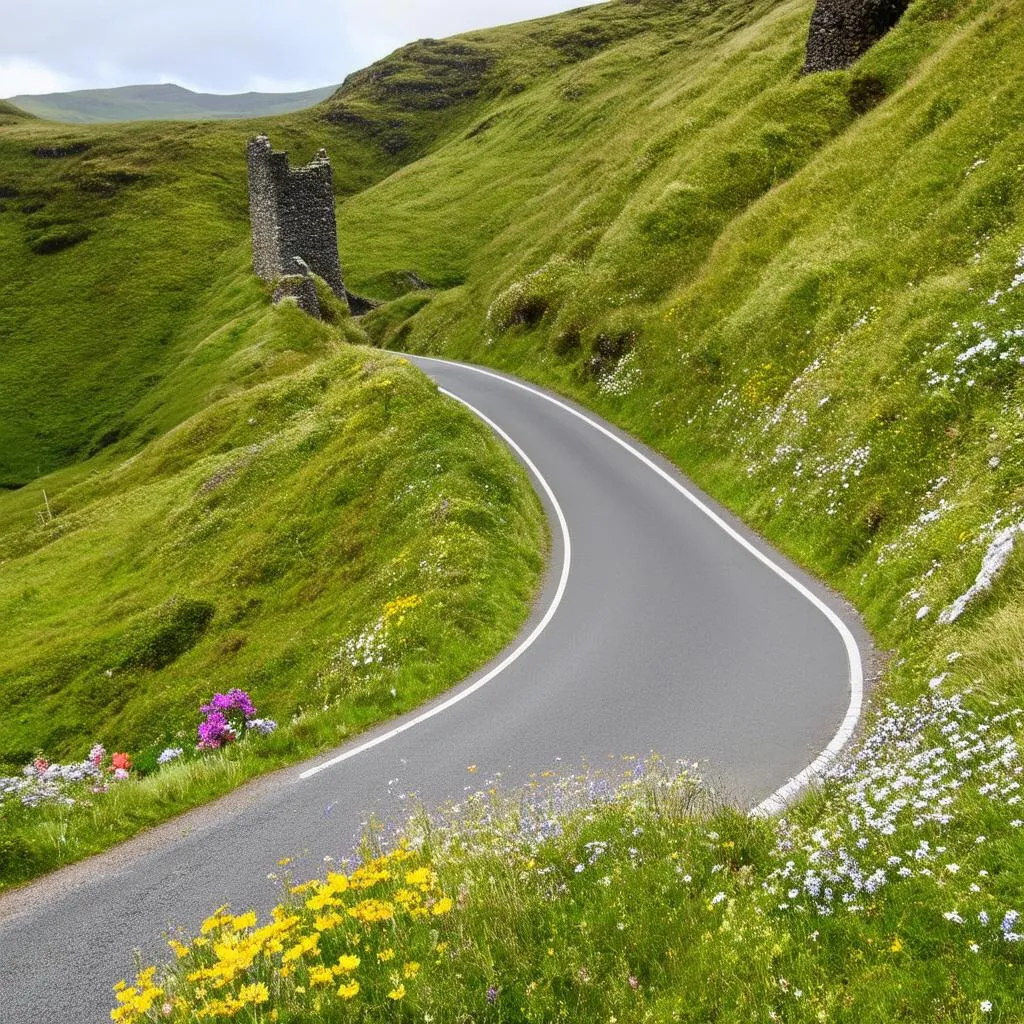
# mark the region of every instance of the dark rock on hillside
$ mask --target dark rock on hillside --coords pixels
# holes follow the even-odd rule
[[[275,305],[289,297],[294,298],[299,308],[309,315],[321,320],[321,310],[315,284],[310,269],[302,259],[295,257],[292,261],[293,272],[280,278],[273,294],[273,301]]]
[[[818,0],[811,22],[803,74],[845,69],[876,43],[896,25],[907,9],[911,0]]]

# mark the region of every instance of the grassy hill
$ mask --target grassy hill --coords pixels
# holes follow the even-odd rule
[[[11,97],[5,102],[33,115],[47,120],[78,124],[159,120],[215,120],[284,114],[311,107],[329,97],[338,87],[333,86],[293,93],[267,93],[251,92],[231,95],[198,93],[174,84],[159,84],[83,90]]]
[[[21,120],[0,130],[0,326],[7,354],[0,371],[0,471],[0,574],[4,620],[12,622],[0,695],[17,709],[4,742],[22,749],[36,735],[70,746],[106,667],[134,688],[113,723],[141,730],[159,699],[145,685],[168,671],[184,714],[204,678],[252,680],[263,700],[294,707],[317,661],[290,629],[329,649],[357,621],[303,602],[332,588],[330,568],[349,556],[364,615],[396,595],[369,586],[431,517],[427,499],[384,545],[339,554],[328,531],[359,487],[333,482],[333,417],[345,408],[368,451],[379,428],[426,430],[436,407],[412,418],[422,382],[381,353],[339,351],[338,335],[271,309],[248,271],[243,142],[256,129],[303,160],[324,144],[335,158],[340,243],[349,286],[385,302],[356,327],[381,346],[467,358],[515,371],[578,398],[652,444],[857,605],[891,657],[858,755],[781,824],[728,813],[694,815],[660,794],[633,811],[582,809],[553,841],[528,835],[516,804],[511,837],[478,827],[431,852],[461,907],[442,937],[432,918],[417,937],[437,975],[410,999],[416,1014],[489,1020],[1017,1020],[1021,1014],[1016,916],[1024,903],[1018,707],[1024,687],[1024,563],[1014,545],[1024,527],[1024,133],[1023,0],[914,0],[899,26],[848,71],[800,77],[811,0],[614,0],[547,19],[411,45],[351,78],[317,109],[248,123],[72,129]],[[511,630],[537,573],[538,513],[513,472],[503,491],[515,513],[514,544],[464,596],[467,610],[494,593],[499,603],[479,620],[477,654]],[[133,653],[182,600],[215,605],[208,633],[172,667],[151,671]],[[302,978],[273,982],[294,1020],[321,1020],[314,991]],[[250,625],[228,594],[238,578],[262,601]],[[358,686],[349,681],[336,711],[345,729],[359,720]],[[497,527],[467,537],[464,567],[478,544],[509,542]],[[397,381],[391,405],[367,384],[382,374]],[[283,487],[270,515],[257,508],[272,481]],[[456,649],[446,634],[414,666]],[[496,587],[501,564],[520,566],[508,591]],[[481,499],[470,480],[451,480],[471,506]],[[311,480],[318,502],[308,511],[294,499]],[[157,564],[167,579],[141,579],[139,564]],[[82,595],[78,579],[97,579],[96,595]],[[373,523],[376,494],[358,512]],[[403,472],[417,478],[416,445]]]
[[[587,59],[558,68],[553,60],[531,87],[478,107],[478,122],[404,169],[340,204],[340,238],[353,287],[378,292],[412,274],[434,288],[410,290],[371,316],[366,326],[382,344],[475,359],[514,370],[581,398],[656,445],[783,546],[832,580],[857,602],[886,643],[922,636],[954,642],[935,616],[971,583],[995,531],[1017,520],[1021,493],[1020,367],[1023,289],[1021,81],[1007,72],[1024,31],[1017,4],[918,0],[895,30],[848,72],[799,77],[810,3],[605,5],[505,32],[555,39],[561,31],[602,40]],[[1016,599],[1009,583],[973,615],[1007,621]],[[649,13],[645,30],[618,38],[615,18],[627,9]]]
[[[246,188],[245,140],[263,128],[300,163],[326,144],[335,156],[338,195],[349,195],[387,174],[426,146],[427,134],[393,151],[357,124],[333,122],[320,110],[277,121],[64,127],[16,113],[0,128],[0,332],[0,610],[5,639],[0,659],[0,775],[15,773],[34,755],[79,761],[94,741],[131,752],[137,772],[152,772],[164,747],[194,748],[199,703],[234,686],[250,690],[259,710],[282,724],[271,740],[185,765],[187,782],[158,772],[134,790],[97,798],[94,811],[0,803],[0,887],[84,855],[264,771],[328,746],[457,682],[511,640],[527,613],[541,572],[546,537],[540,506],[519,465],[485,428],[400,359],[365,348],[366,335],[341,309],[325,324],[270,301],[270,289],[252,275]],[[381,661],[353,666],[343,652],[369,630],[381,643]]]

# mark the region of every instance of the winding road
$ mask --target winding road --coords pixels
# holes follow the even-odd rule
[[[552,564],[532,619],[511,649],[446,696],[343,747],[335,754],[251,784],[211,807],[197,809],[105,854],[0,897],[0,1023],[5,1024],[94,1024],[109,1019],[111,983],[132,971],[132,949],[162,961],[167,951],[160,934],[172,923],[192,931],[216,905],[265,908],[276,902],[277,886],[267,878],[283,856],[294,856],[294,877],[314,876],[325,854],[345,854],[369,815],[394,821],[407,806],[402,796],[413,791],[429,806],[457,798],[500,771],[503,785],[515,785],[544,769],[604,763],[609,756],[650,752],[702,762],[702,775],[733,800],[771,811],[805,780],[808,766],[849,739],[859,714],[862,683],[860,650],[869,651],[869,640],[849,610],[686,481],[668,462],[572,404],[505,376],[460,364],[410,357],[446,391],[472,408],[512,444],[529,469],[550,516]]]

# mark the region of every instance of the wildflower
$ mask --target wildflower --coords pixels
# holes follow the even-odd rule
[[[349,1000],[355,997],[360,992],[360,986],[359,981],[353,981],[340,985],[337,991],[337,995],[344,1000]]]
[[[116,770],[128,770],[131,766],[131,761],[129,755],[126,753],[115,753],[111,758],[112,767]]]
[[[388,998],[397,1002],[403,999],[406,994],[406,990],[404,984],[400,983],[396,987],[388,993]]]
[[[486,999],[489,1004],[494,1004],[497,1000],[499,992],[498,986],[490,985],[486,992]]]
[[[332,984],[334,980],[334,973],[330,968],[320,965],[316,965],[310,968],[309,975],[309,981],[311,986],[326,986]]]
[[[267,987],[263,982],[259,982],[242,987],[237,998],[239,1003],[242,1005],[248,1004],[259,1005],[269,1000],[269,992]]]
[[[183,755],[183,749],[179,747],[170,747],[163,750],[157,759],[158,765],[163,765],[179,758]]]
[[[896,953],[903,951],[904,946],[900,938],[895,936],[890,946],[890,951]]]
[[[628,976],[628,983],[631,989],[635,991],[639,988],[639,980],[633,975]]]
[[[394,949],[388,948],[381,950],[377,955],[378,962],[388,962],[394,959],[395,955]]]
[[[419,962],[411,961],[405,964],[403,968],[403,977],[407,980],[413,980],[418,975],[421,966]]]
[[[337,963],[333,969],[335,973],[351,973],[357,969],[361,961],[360,957],[349,954],[345,954],[339,957]]]

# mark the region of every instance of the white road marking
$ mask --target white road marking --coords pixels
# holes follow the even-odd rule
[[[461,398],[440,387],[441,393],[462,404],[483,421],[516,452],[543,489],[556,513],[563,541],[563,565],[556,592],[542,619],[524,641],[499,664],[481,678],[443,702],[392,729],[301,773],[300,780],[306,780],[334,766],[380,745],[444,712],[484,687],[513,663],[530,648],[550,623],[563,599],[569,576],[571,561],[571,540],[566,518],[552,488],[523,449],[501,428],[483,413]]]
[[[423,360],[444,363],[485,375],[540,397],[583,421],[633,455],[668,483],[745,549],[790,585],[822,612],[842,638],[848,658],[850,699],[847,711],[838,731],[828,745],[813,762],[750,811],[754,816],[766,816],[781,812],[798,793],[823,775],[852,737],[857,727],[863,708],[863,667],[859,649],[852,632],[835,612],[811,591],[744,537],[714,511],[672,476],[632,445],[588,416],[555,397],[522,382],[477,366],[425,356],[416,356]],[[498,431],[520,455],[543,483],[543,479],[516,444],[503,431]],[[519,648],[509,660],[514,660],[525,648]],[[474,409],[473,411],[493,427],[489,420]],[[504,664],[494,670],[491,678],[504,668]],[[563,534],[569,538],[562,518]],[[527,645],[535,639],[535,633],[527,640]],[[549,496],[554,497],[544,483]]]

